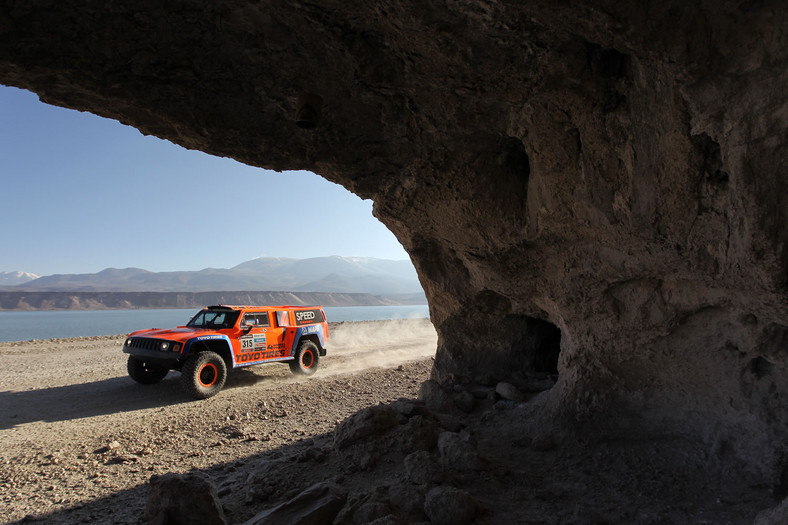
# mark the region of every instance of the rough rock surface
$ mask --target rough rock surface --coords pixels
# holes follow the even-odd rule
[[[426,495],[425,500],[425,512],[432,523],[436,525],[467,525],[472,523],[476,510],[476,504],[467,492],[451,487],[438,486],[429,491]]]
[[[409,251],[428,297],[439,340],[433,378],[447,388],[477,380],[509,382],[524,391],[536,374],[559,374],[555,387],[537,397],[531,418],[543,421],[540,442],[559,443],[570,438],[654,442],[669,463],[697,465],[714,480],[786,490],[780,484],[787,462],[782,445],[788,437],[788,196],[786,180],[788,13],[780,0],[714,2],[677,0],[647,3],[631,0],[387,2],[259,2],[235,0],[200,2],[5,0],[0,3],[0,82],[37,91],[45,102],[95,112],[188,147],[272,169],[310,169],[375,202],[375,212]]]
[[[149,525],[224,525],[228,523],[219,500],[216,488],[210,480],[202,475],[191,473],[182,475],[174,473],[170,473],[159,476],[153,476],[150,480],[150,493],[143,516],[143,522]]]
[[[294,498],[271,509],[262,512],[244,523],[244,525],[320,525],[331,523],[345,504],[348,495],[346,490],[336,484],[321,482],[310,487]]]

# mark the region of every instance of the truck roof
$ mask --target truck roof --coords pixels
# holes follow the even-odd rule
[[[301,305],[297,306],[287,305],[259,305],[255,306],[251,305],[211,305],[204,308],[211,310],[251,310],[276,309],[280,310],[287,309],[298,309],[319,308],[323,307],[320,305]]]

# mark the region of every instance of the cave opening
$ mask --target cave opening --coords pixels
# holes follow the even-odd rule
[[[534,328],[536,343],[533,349],[533,359],[532,363],[533,371],[537,373],[545,373],[558,376],[558,365],[560,352],[561,336],[561,331],[557,326],[549,322],[540,320],[536,320]]]

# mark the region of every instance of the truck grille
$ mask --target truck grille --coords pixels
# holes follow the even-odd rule
[[[134,338],[130,338],[130,342],[127,346],[132,348],[139,349],[154,351],[161,351],[161,346],[162,340],[145,338],[132,337]]]

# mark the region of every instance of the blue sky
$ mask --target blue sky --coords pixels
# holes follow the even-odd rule
[[[230,159],[214,157],[139,133],[136,129],[91,114],[42,104],[34,93],[0,85],[0,271],[24,271],[42,275],[61,273],[91,273],[107,268],[139,267],[152,271],[200,270],[207,267],[226,268],[260,256],[303,258],[333,255],[407,259],[407,255],[391,232],[372,216],[372,205],[339,186],[309,172],[275,172],[247,166]],[[276,227],[275,221],[285,217],[289,228]]]

